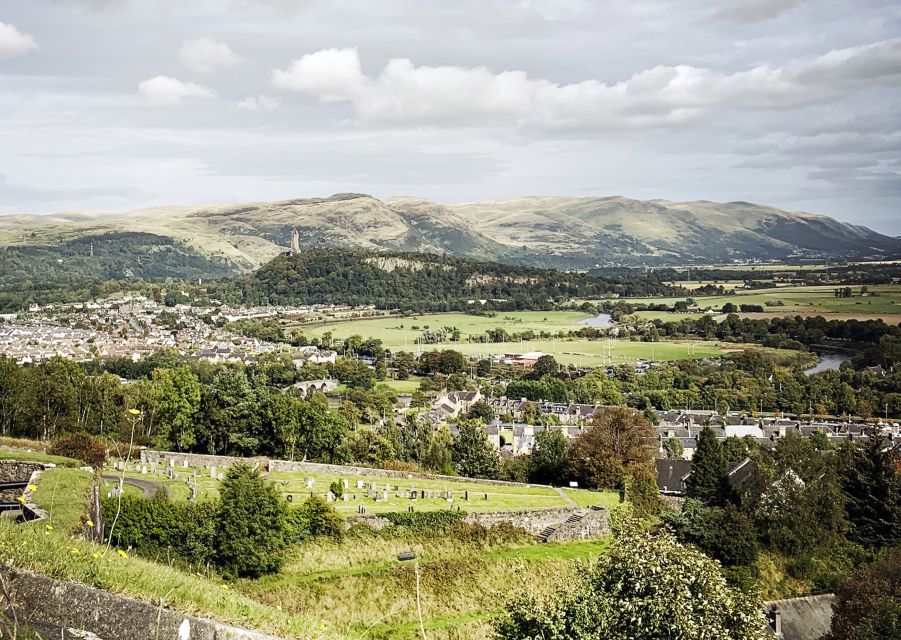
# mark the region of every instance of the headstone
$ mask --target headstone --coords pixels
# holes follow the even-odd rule
[[[150,469],[151,473],[156,473],[157,465],[157,463],[153,462],[150,465]]]
[[[210,478],[215,480],[217,476],[216,471],[216,467],[211,465],[210,470]]]
[[[357,480],[356,484],[356,488],[359,489],[363,489],[364,487],[364,482],[361,480]]]
[[[183,462],[183,468],[187,468],[189,467],[189,463],[188,459],[184,459]]]
[[[141,473],[142,475],[146,475],[148,471],[147,467],[146,466],[142,466],[141,469]]]
[[[335,496],[330,490],[327,494],[327,502],[330,503],[334,502]]]
[[[222,473],[218,473],[217,478],[220,481],[222,481],[224,477],[224,474]]]
[[[342,494],[342,498],[343,502],[348,502],[348,495],[346,494]]]
[[[343,488],[345,489],[345,490],[349,488],[349,483],[347,479],[342,479]]]
[[[487,502],[488,498],[488,493],[485,493],[484,496],[484,498]]]
[[[390,492],[391,490],[391,485],[390,483],[386,483],[385,488],[385,490]]]
[[[168,460],[168,465],[171,469],[174,465],[174,459],[170,458]]]
[[[416,500],[418,495],[416,491],[415,490],[411,490],[409,494],[409,498],[412,500]]]
[[[293,495],[291,494],[287,494],[286,496],[286,500],[288,503],[292,503],[293,501]]]
[[[305,484],[307,488],[313,488],[314,482],[315,481],[311,479],[307,479]]]
[[[125,464],[122,460],[116,462],[116,469],[121,472],[125,470]]]
[[[469,501],[469,493],[470,492],[466,491],[464,493],[464,499],[465,501]]]

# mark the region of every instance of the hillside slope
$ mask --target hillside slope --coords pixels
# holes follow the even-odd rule
[[[159,207],[124,213],[71,213],[48,216],[0,216],[0,246],[40,246],[52,253],[54,248],[78,240],[85,241],[112,232],[151,233],[236,271],[251,271],[287,249],[292,227],[297,227],[302,246],[441,253],[534,266],[566,268],[586,268],[597,265],[665,264],[755,259],[781,259],[793,256],[824,257],[863,257],[901,254],[901,240],[812,213],[793,213],[749,203],[643,201],[619,197],[530,197],[474,203],[444,204],[408,197],[380,200],[364,194],[339,194],[329,197],[205,207]]]

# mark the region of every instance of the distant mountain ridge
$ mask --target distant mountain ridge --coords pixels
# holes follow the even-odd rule
[[[798,257],[882,257],[901,254],[901,240],[818,214],[787,211],[746,202],[673,202],[662,200],[643,201],[621,197],[528,197],[472,203],[445,204],[406,196],[382,200],[363,194],[345,193],[329,197],[223,206],[187,206],[159,207],[123,213],[72,213],[44,216],[0,216],[0,247],[39,246],[46,249],[111,233],[151,233],[172,241],[182,253],[193,253],[237,271],[251,271],[287,249],[292,228],[298,229],[302,246],[439,253],[532,266],[581,269],[597,266],[677,264]]]

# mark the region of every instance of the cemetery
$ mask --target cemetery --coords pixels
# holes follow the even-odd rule
[[[424,511],[457,510],[468,512],[490,512],[572,507],[612,507],[619,503],[619,495],[612,491],[592,491],[577,489],[559,489],[548,486],[413,474],[394,473],[395,477],[385,477],[385,470],[329,465],[310,465],[312,469],[326,468],[330,471],[264,471],[268,465],[263,462],[264,474],[279,490],[289,504],[299,504],[311,496],[323,497],[340,515],[371,514],[401,511]],[[201,500],[218,495],[218,486],[227,467],[214,465],[191,466],[196,460],[186,457],[180,461],[170,458],[153,462],[131,461],[116,461],[104,475],[104,496],[113,497],[118,489],[118,476],[124,471],[124,492],[150,497],[163,488],[171,500]],[[227,466],[223,460],[210,460]]]

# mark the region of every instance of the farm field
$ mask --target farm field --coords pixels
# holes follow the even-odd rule
[[[842,319],[855,318],[874,318],[881,317],[889,321],[896,321],[901,315],[901,284],[887,285],[873,285],[868,288],[872,295],[860,297],[860,286],[851,286],[854,296],[850,298],[835,298],[834,293],[835,287],[830,285],[816,286],[791,286],[752,290],[737,290],[732,294],[720,296],[694,298],[699,310],[711,309],[718,310],[727,303],[763,305],[766,315],[817,315],[842,314]],[[626,301],[636,304],[673,304],[686,298],[631,298]],[[693,314],[668,314],[664,312],[639,312],[640,317],[672,318],[677,319],[689,317]],[[768,302],[782,301],[782,306],[766,306]]]
[[[272,472],[265,475],[286,497],[291,496],[292,503],[298,504],[313,494],[325,498],[332,483],[346,479],[348,486],[345,492],[347,500],[339,499],[332,504],[338,512],[344,515],[355,514],[362,505],[368,513],[406,511],[411,506],[417,511],[433,511],[459,508],[464,511],[508,511],[546,507],[562,507],[599,505],[609,508],[619,504],[619,495],[614,491],[560,490],[548,487],[529,485],[495,485],[465,478],[449,480],[384,478],[376,475],[357,474],[349,467],[342,475],[305,472]],[[217,496],[219,481],[210,477],[210,471],[204,468],[174,468],[175,479],[171,479],[150,473],[144,474],[128,471],[125,478],[156,483],[165,488],[172,500],[187,500],[190,493],[186,479],[196,478],[197,499]],[[108,493],[116,483],[107,481],[104,485],[104,492]],[[138,495],[138,490],[126,484],[126,492]],[[410,492],[414,488],[419,494],[416,500],[410,499]],[[375,492],[388,495],[385,500],[376,500]],[[420,497],[423,490],[428,494],[426,498]],[[119,473],[109,469],[106,475]],[[312,486],[307,486],[307,480],[312,481]]]
[[[328,330],[334,338],[341,339],[356,335],[381,339],[385,347],[394,351],[412,351],[446,349],[450,348],[472,357],[538,351],[552,354],[560,363],[581,366],[594,366],[632,362],[639,360],[673,360],[722,356],[722,350],[713,343],[666,342],[644,343],[621,340],[595,341],[584,339],[551,339],[494,343],[465,342],[467,337],[483,335],[486,330],[501,327],[510,332],[533,331],[554,332],[576,330],[584,326],[579,322],[593,316],[584,313],[571,311],[551,311],[547,312],[520,312],[500,313],[493,317],[473,316],[455,313],[359,320],[302,327],[308,337],[320,337]],[[462,335],[461,341],[422,345],[416,344],[416,339],[426,327],[433,329],[446,326],[459,328]],[[410,381],[396,381],[392,388],[400,392],[408,392],[419,386]]]
[[[471,336],[482,336],[486,331],[500,327],[512,333],[528,331],[553,333],[578,329],[583,326],[580,321],[590,318],[589,314],[576,311],[522,311],[518,312],[500,312],[493,316],[479,316],[462,313],[427,314],[405,317],[398,316],[372,319],[363,319],[312,325],[299,325],[307,337],[320,337],[329,331],[334,338],[343,340],[352,335],[381,339],[385,345],[395,350],[411,350],[416,348],[416,340],[425,329],[435,330],[444,327],[455,327],[460,330],[462,342]]]

